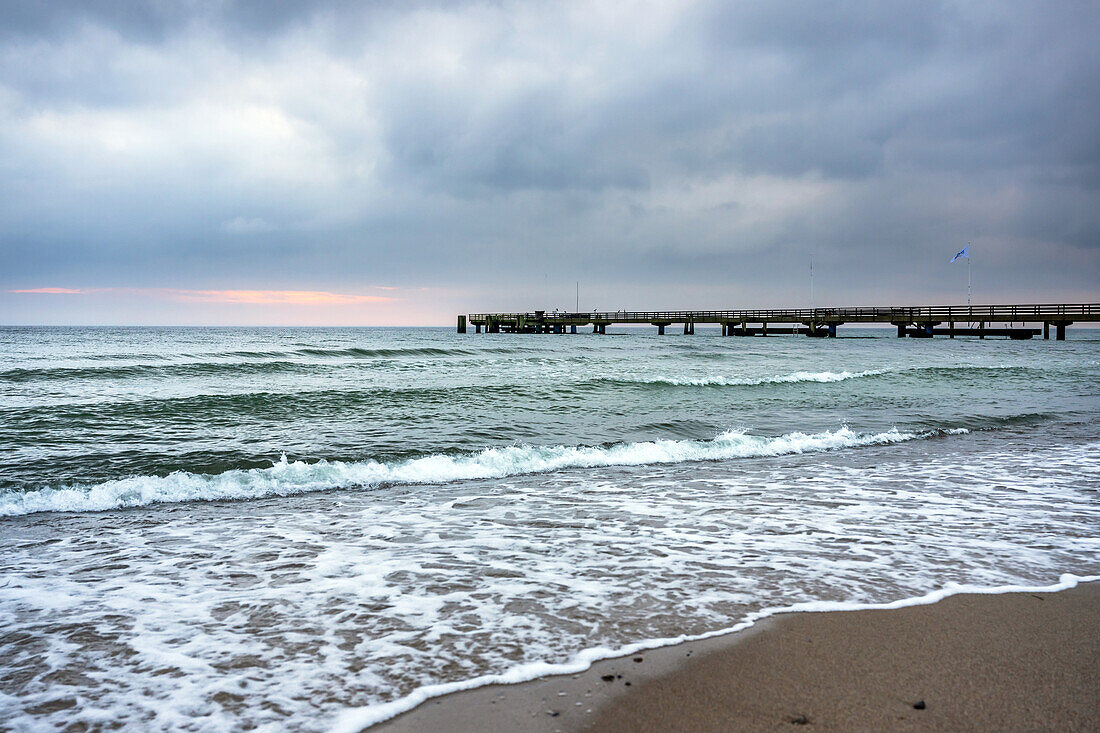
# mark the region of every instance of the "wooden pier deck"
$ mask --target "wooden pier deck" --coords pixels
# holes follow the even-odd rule
[[[458,333],[466,333],[468,323],[478,332],[499,333],[577,333],[580,328],[592,327],[592,333],[603,334],[610,324],[646,324],[654,326],[661,335],[673,324],[683,324],[683,334],[694,334],[696,324],[720,325],[723,336],[766,336],[772,334],[802,334],[814,337],[836,337],[838,326],[855,323],[889,324],[897,328],[898,337],[928,338],[940,335],[990,337],[997,336],[1023,340],[1040,334],[1049,339],[1052,325],[1057,340],[1064,340],[1067,326],[1075,323],[1100,322],[1100,304],[1027,304],[952,306],[916,306],[743,310],[575,312],[480,313],[458,316]]]

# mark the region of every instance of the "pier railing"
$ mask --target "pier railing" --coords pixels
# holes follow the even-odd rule
[[[870,322],[893,323],[958,322],[1100,322],[1100,304],[1009,304],[1001,305],[853,307],[801,309],[757,309],[701,310],[571,312],[484,313],[468,315],[472,324],[520,322],[556,324],[597,323],[719,323],[736,322],[759,323],[847,323]]]

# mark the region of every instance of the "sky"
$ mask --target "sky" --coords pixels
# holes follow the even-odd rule
[[[0,0],[0,324],[453,325],[457,313],[545,309],[647,310],[966,303],[968,262],[947,260],[970,242],[974,303],[1100,302],[1100,4],[1090,1],[660,2],[266,2],[137,0]]]

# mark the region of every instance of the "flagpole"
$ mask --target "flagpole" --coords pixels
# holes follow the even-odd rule
[[[968,278],[968,318],[971,317],[972,307],[972,281],[971,272],[972,256],[970,248],[972,243],[968,242],[967,248]],[[971,324],[968,320],[968,326]]]

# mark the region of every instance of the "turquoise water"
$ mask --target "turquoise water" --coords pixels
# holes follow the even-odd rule
[[[848,338],[721,338],[716,331],[658,337],[649,330],[594,335],[456,335],[449,329],[5,329],[0,330],[0,618],[0,710],[16,729],[85,725],[211,730],[259,726],[324,729],[345,709],[389,702],[418,688],[544,661],[564,661],[581,650],[728,627],[755,610],[809,600],[881,601],[909,597],[952,583],[1050,583],[1061,573],[1100,573],[1100,337],[1073,329],[1067,342],[893,338],[893,332],[851,329]]]

